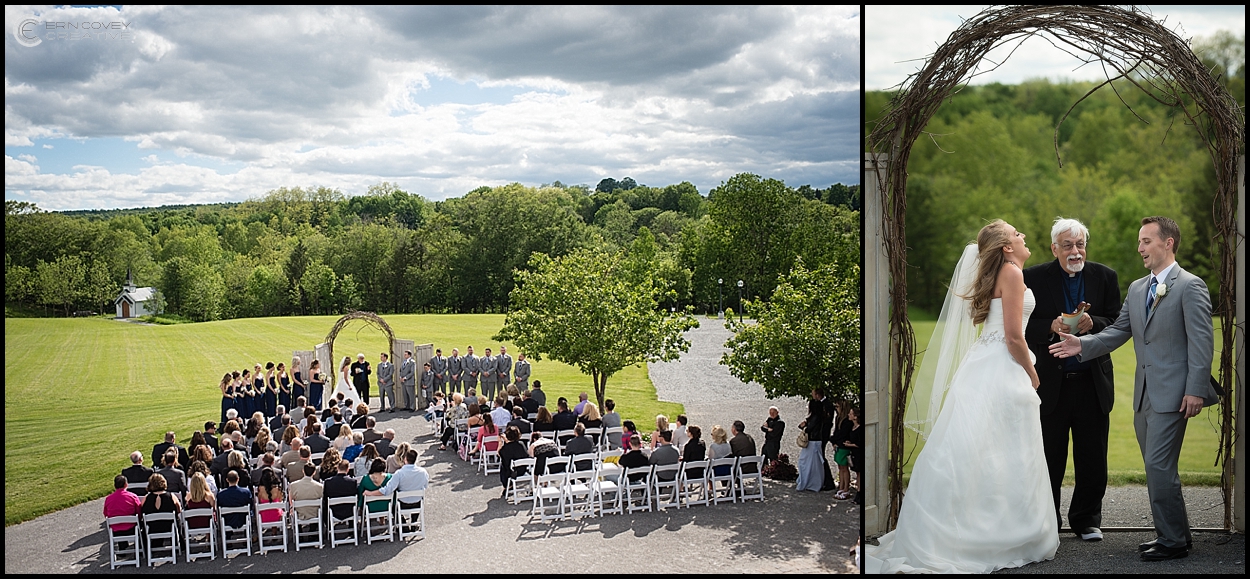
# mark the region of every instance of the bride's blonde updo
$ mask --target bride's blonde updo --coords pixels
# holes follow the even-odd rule
[[[996,219],[982,228],[977,237],[979,263],[970,295],[960,296],[970,301],[970,311],[974,324],[982,324],[988,316],[990,306],[1000,269],[1006,262],[1006,255],[1001,249],[1011,244],[1007,223],[1000,219]]]

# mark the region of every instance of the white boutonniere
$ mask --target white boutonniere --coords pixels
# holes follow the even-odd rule
[[[1156,287],[1155,300],[1152,309],[1156,309],[1158,306],[1162,298],[1166,295],[1168,290],[1168,286],[1164,283],[1158,283]]]

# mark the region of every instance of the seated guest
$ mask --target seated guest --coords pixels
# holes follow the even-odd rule
[[[410,447],[409,443],[405,442],[401,442],[386,460],[387,468],[387,472],[392,474],[402,468],[406,454]]]
[[[380,457],[385,458],[389,457],[395,451],[394,443],[395,433],[394,429],[387,429],[383,434],[381,439],[373,442],[377,450]]]
[[[128,490],[129,479],[122,475],[116,475],[114,481],[114,491],[107,496],[104,503],[103,513],[106,518],[111,517],[136,516],[141,514],[144,500]],[[121,523],[112,525],[112,529],[115,535],[119,536],[135,534],[136,523]],[[128,543],[122,548],[129,548]],[[140,456],[140,467],[142,462],[142,457]]]
[[[381,459],[385,468],[385,460],[380,457],[374,444],[370,443],[362,445],[362,450],[359,454],[353,461],[353,473],[358,478],[362,478],[368,475],[372,464],[375,459]]]
[[[159,472],[153,474],[149,480],[147,491],[142,508],[143,515],[159,513],[172,513],[176,514],[181,512],[181,506],[177,496],[168,492],[166,479]],[[173,521],[159,521],[150,523],[148,527],[152,533],[169,533],[173,527]],[[163,539],[158,542],[153,542],[154,546],[168,546],[168,539]]]
[[[522,392],[521,396],[522,396],[521,404],[526,414],[526,418],[530,414],[536,414],[541,404],[533,396],[529,390]]]
[[[304,445],[299,450],[299,459],[295,462],[285,464],[284,469],[288,482],[291,483],[301,479],[304,475],[304,464],[313,465],[315,470],[316,465],[312,462],[310,449]]]
[[[393,476],[386,472],[385,460],[378,458],[374,458],[367,466],[367,472],[365,476],[359,477],[359,481],[358,490],[363,502],[363,498],[369,492],[374,491],[378,491],[386,485]],[[386,503],[379,502],[369,503],[369,512],[374,513],[386,511],[390,506]]]
[[[169,492],[178,496],[182,496],[187,490],[185,474],[177,463],[177,451],[172,448],[169,448],[163,458],[163,467],[156,471],[156,474],[160,474],[166,482],[166,490]]]
[[[194,431],[187,449],[188,456],[188,460],[194,460],[194,457],[198,448],[203,447],[208,448],[211,452],[215,454],[211,449],[204,434],[200,431]],[[188,464],[183,466],[189,466],[189,462]]]
[[[673,443],[679,452],[682,452],[684,446],[688,440],[687,426],[688,422],[686,415],[680,413],[677,418],[677,424],[673,430]]]
[[[190,458],[192,465],[197,461],[203,461],[206,465],[211,463],[215,456],[215,454],[209,445],[205,444],[196,447],[192,453]]]
[[[130,458],[132,465],[122,470],[121,474],[126,478],[129,483],[146,483],[150,478],[154,471],[143,465],[143,454],[139,451],[135,451],[131,453]],[[142,491],[145,495],[146,490]]]
[[[240,453],[245,459],[249,459],[249,445],[245,442],[245,438],[242,432],[237,430],[231,434],[231,438],[235,452]]]
[[[363,443],[366,444],[374,443],[382,439],[384,436],[382,432],[377,430],[376,425],[376,418],[372,416],[365,416],[365,429],[362,434],[363,436]]]
[[[255,457],[263,455],[266,451],[266,447],[272,439],[272,434],[267,426],[261,429],[253,440],[250,451],[250,456]]]
[[[307,438],[311,433],[311,424],[318,421],[316,414],[316,409],[311,406],[307,406],[303,408],[303,417],[298,425],[297,425],[300,430],[302,437]]]
[[[256,496],[258,504],[280,503],[284,501],[280,474],[273,468],[260,468],[261,475],[256,485]],[[284,514],[283,509],[271,509],[260,513],[260,519],[262,523],[268,523],[281,521]],[[271,529],[270,532],[280,533],[283,529]],[[266,458],[272,458],[273,454],[266,454]]]
[[[604,408],[606,412],[602,416],[602,425],[605,429],[611,427],[622,427],[622,418],[615,410],[615,403],[613,399],[606,399],[604,402]]]
[[[353,462],[360,454],[363,450],[363,431],[358,431],[351,434],[351,444],[343,450],[343,459],[349,462]]]
[[[189,471],[189,476],[193,478],[196,472],[204,476],[210,492],[215,496],[218,490],[217,486],[215,482],[215,478],[211,473],[208,466],[208,462],[200,460],[193,460],[192,465]],[[190,482],[188,482],[188,490],[190,487]]]
[[[339,460],[335,474],[322,480],[324,499],[331,499],[345,497],[356,497],[358,489],[358,480],[350,474],[350,463]],[[336,518],[344,519],[351,515],[351,506],[345,504],[335,505],[330,509]]]
[[[718,425],[714,425],[711,431],[712,444],[708,448],[708,455],[709,460],[714,460],[733,456],[733,451],[728,441],[728,437],[722,426]],[[715,476],[727,476],[732,470],[731,466],[726,465],[715,467],[714,472]]]
[[[252,492],[247,488],[238,486],[241,480],[238,470],[230,470],[225,476],[227,488],[218,493],[216,500],[219,508],[226,508],[249,507],[252,502]],[[246,522],[246,515],[242,513],[226,514],[222,517],[224,525],[238,529],[243,528]]]
[[[405,492],[428,489],[429,476],[426,470],[416,464],[418,454],[416,450],[409,449],[404,456],[405,464],[397,471],[391,475],[389,480],[378,490],[365,491],[363,495],[372,496],[384,495],[389,496],[398,492]],[[414,506],[420,505],[421,500],[414,503],[401,502],[401,506]]]
[[[644,454],[641,448],[642,441],[640,436],[635,433],[629,438],[628,451],[618,460],[618,465],[624,468],[636,469],[640,468],[644,469],[651,464],[648,457]],[[630,482],[637,482],[644,479],[648,473],[644,470],[630,474]]]
[[[298,428],[292,425],[288,425],[282,429],[282,439],[281,446],[279,450],[280,455],[284,455],[289,451],[293,450],[291,445],[293,440],[300,437],[300,432]]]
[[[506,427],[516,427],[521,435],[528,435],[532,431],[532,427],[530,423],[526,418],[526,411],[523,407],[518,405],[513,408],[512,415],[512,419],[507,423]]]
[[[275,411],[275,415],[271,418],[269,420],[267,424],[271,431],[272,432],[282,432],[285,426],[283,419],[288,417],[288,423],[289,421],[288,415],[285,407],[281,405],[277,405]]]
[[[338,437],[334,438],[332,443],[332,447],[338,450],[341,454],[345,452],[347,448],[353,444],[352,430],[346,425],[344,425],[339,431]]]
[[[304,443],[310,450],[314,454],[321,454],[327,452],[331,445],[331,440],[322,434],[322,425],[319,421],[311,425],[312,429],[312,435],[305,438]]]
[[[729,442],[732,451],[734,456],[743,457],[756,456],[756,448],[755,441],[748,435],[744,432],[745,426],[741,420],[735,420],[732,426],[733,435]],[[754,472],[754,464],[742,470],[744,472]]]
[[[573,410],[574,414],[580,416],[582,413],[586,404],[588,403],[588,392],[582,391],[579,395],[579,401],[576,405]]]
[[[482,423],[482,417],[481,406],[475,401],[468,404],[468,411],[467,426],[471,429],[474,427],[480,427]]]
[[[170,448],[175,448],[177,455],[177,463],[181,469],[185,469],[189,467],[189,456],[186,449],[176,443],[176,437],[174,431],[168,431],[165,435],[164,442],[154,446],[153,451],[153,468],[158,468],[166,450]]]
[[[321,482],[324,482],[335,475],[338,471],[338,463],[341,462],[341,456],[336,449],[330,448],[325,454],[320,464],[316,475]]]
[[[656,426],[651,437],[651,449],[654,450],[660,445],[661,441],[660,433],[666,431],[671,431],[671,427],[666,416],[662,414],[656,416]]]
[[[628,449],[629,447],[629,441],[632,436],[636,434],[640,436],[640,432],[632,420],[624,420],[622,424],[623,431],[622,432],[621,443],[623,448]]]
[[[251,480],[251,474],[242,453],[237,450],[229,454],[228,465],[224,475],[228,477],[231,472],[238,474],[239,483],[249,487]]]
[[[428,422],[442,419],[446,412],[446,402],[444,393],[440,391],[436,391],[423,414],[423,418]]]
[[[679,461],[679,455],[677,449],[672,443],[672,436],[673,434],[671,430],[663,430],[659,431],[660,445],[651,453],[649,461],[651,465],[664,465],[677,464]],[[660,480],[667,481],[672,481],[676,476],[676,472],[658,474]]]
[[[215,509],[216,505],[215,497],[211,490],[208,480],[202,472],[195,472],[191,477],[185,505],[186,510],[205,509]],[[189,527],[194,529],[203,528],[208,528],[212,517],[208,516],[187,517],[187,523]]]
[[[575,436],[566,443],[564,455],[569,456],[575,456],[581,454],[594,453],[596,448],[591,438],[585,435],[585,426],[579,423],[574,426]],[[575,465],[575,470],[581,471],[588,470],[593,467],[593,461],[578,461]]]
[[[696,425],[691,425],[686,428],[689,438],[686,444],[681,451],[682,462],[697,462],[706,460],[706,445],[701,439],[701,429]],[[688,475],[697,478],[703,476],[703,469],[692,469]]]
[[[594,403],[588,402],[583,406],[582,412],[578,416],[578,422],[587,429],[598,428],[602,428],[603,424],[598,410]],[[592,435],[593,442],[597,445],[599,444],[598,435]]]
[[[539,406],[545,406],[547,401],[545,393],[542,389],[541,381],[535,379],[531,386],[530,394],[532,398],[536,400]]]
[[[207,421],[204,426],[204,430],[203,434],[206,442],[210,447],[214,454],[214,456],[220,452],[220,448],[218,438],[216,432],[216,423],[212,421]]]
[[[500,448],[499,455],[501,459],[500,479],[505,491],[502,497],[506,498],[507,480],[519,476],[524,473],[515,472],[512,466],[512,461],[530,456],[528,450],[521,440],[521,432],[517,427],[510,424],[505,431],[506,443]],[[524,412],[523,407],[517,406],[514,410],[514,415],[517,411]]]
[[[532,427],[534,431],[540,431],[548,434],[554,436],[555,428],[553,421],[553,417],[545,406],[540,406],[537,412],[537,416]]]
[[[323,500],[323,484],[315,479],[316,467],[309,462],[304,464],[300,473],[300,477],[288,485],[289,497],[292,501]],[[311,520],[317,518],[319,507],[298,507],[294,510],[300,518]]]
[[[448,442],[454,440],[456,423],[460,420],[468,419],[468,412],[467,408],[463,402],[463,398],[460,393],[452,393],[452,403],[447,412],[447,425],[444,429],[439,450],[446,450]]]
[[[368,412],[368,405],[361,403],[356,405],[355,410],[350,421],[351,428],[355,431],[363,430],[367,428]]]
[[[557,413],[551,418],[557,432],[565,430],[572,430],[577,422],[577,415],[569,409],[567,399],[560,397],[557,404],[558,409]]]
[[[478,430],[472,451],[474,455],[480,452],[485,444],[485,450],[490,451],[497,451],[499,446],[498,438],[500,433],[499,429],[494,425],[493,414],[481,414],[483,421],[482,427]],[[484,439],[492,436],[497,438],[493,441],[483,442]]]
[[[490,413],[493,423],[498,427],[506,426],[512,418],[511,410],[505,408],[505,397],[500,396],[495,399],[493,408]]]
[[[529,456],[536,459],[535,469],[535,473],[541,474],[545,473],[545,467],[547,458],[555,457],[559,456],[559,450],[554,440],[547,438],[543,432],[539,430],[535,430],[531,435],[531,442],[528,449]],[[564,466],[561,465],[557,467],[553,466],[554,472],[552,473],[564,472]]]
[[[325,431],[325,435],[332,440],[336,439],[339,435],[339,431],[342,425],[342,421],[339,409],[335,407],[324,409],[321,421],[324,425]]]
[[[254,489],[259,485],[261,480],[265,475],[265,471],[277,471],[277,457],[271,452],[267,452],[262,457],[260,463],[259,468],[253,470],[250,474],[251,487]]]
[[[279,468],[283,473],[287,473],[288,465],[295,464],[301,460],[300,449],[303,448],[303,440],[298,437],[290,439],[290,445],[291,449],[281,455],[277,462]],[[288,473],[288,481],[293,480]]]
[[[224,484],[224,479],[222,477],[229,467],[229,455],[233,454],[233,441],[229,438],[223,438],[221,441],[221,452],[210,462],[210,470],[211,474]]]

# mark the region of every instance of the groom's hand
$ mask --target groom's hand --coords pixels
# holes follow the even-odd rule
[[[1069,358],[1079,355],[1082,349],[1080,341],[1077,337],[1063,332],[1059,332],[1060,341],[1049,346],[1049,351],[1051,355],[1057,358]]]
[[[1203,405],[1203,399],[1197,396],[1187,395],[1183,397],[1183,398],[1180,410],[1179,411],[1183,413],[1185,418],[1188,419],[1193,417],[1201,412]]]

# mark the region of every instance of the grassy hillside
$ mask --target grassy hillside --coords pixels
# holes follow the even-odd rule
[[[201,429],[205,420],[218,420],[221,400],[217,384],[224,372],[270,361],[290,363],[292,351],[308,349],[323,340],[337,316],[240,319],[199,324],[147,326],[102,319],[7,319],[5,325],[5,510],[6,526],[110,493],[112,477],[128,464],[128,453],[141,449],[146,459],[166,430],[176,430],[180,444],[188,441],[193,430]],[[498,344],[488,340],[502,325],[503,315],[397,315],[384,317],[398,337],[436,345],[450,355],[450,348],[473,345],[479,355],[487,347],[497,350]],[[658,402],[644,368],[627,368],[609,380],[608,394],[624,417],[649,422],[658,412],[672,416],[684,411],[680,404]],[[568,365],[546,360],[533,363],[533,379],[541,380],[550,400],[562,395],[574,400],[581,390],[593,392],[590,379]],[[383,333],[359,321],[343,329],[335,343],[335,358],[362,352],[376,365],[378,353],[388,349]],[[518,352],[508,343],[512,356]]]
[[[1132,403],[1135,357],[1131,340],[1112,354],[1115,371],[1115,401],[1111,415],[1108,448],[1108,469],[1111,484],[1145,484],[1144,466],[1134,431]],[[1218,448],[1219,434],[1217,427],[1220,407],[1213,405],[1189,421],[1181,451],[1179,468],[1183,482],[1189,484],[1219,485],[1219,467],[1213,466]],[[918,347],[926,348],[935,326],[935,321],[914,322]],[[1215,361],[1217,365],[1220,346],[1219,319],[1215,320],[1216,329]],[[920,453],[918,444],[905,468],[908,476],[915,458]],[[1070,450],[1066,481],[1068,485],[1072,482],[1072,460]]]

